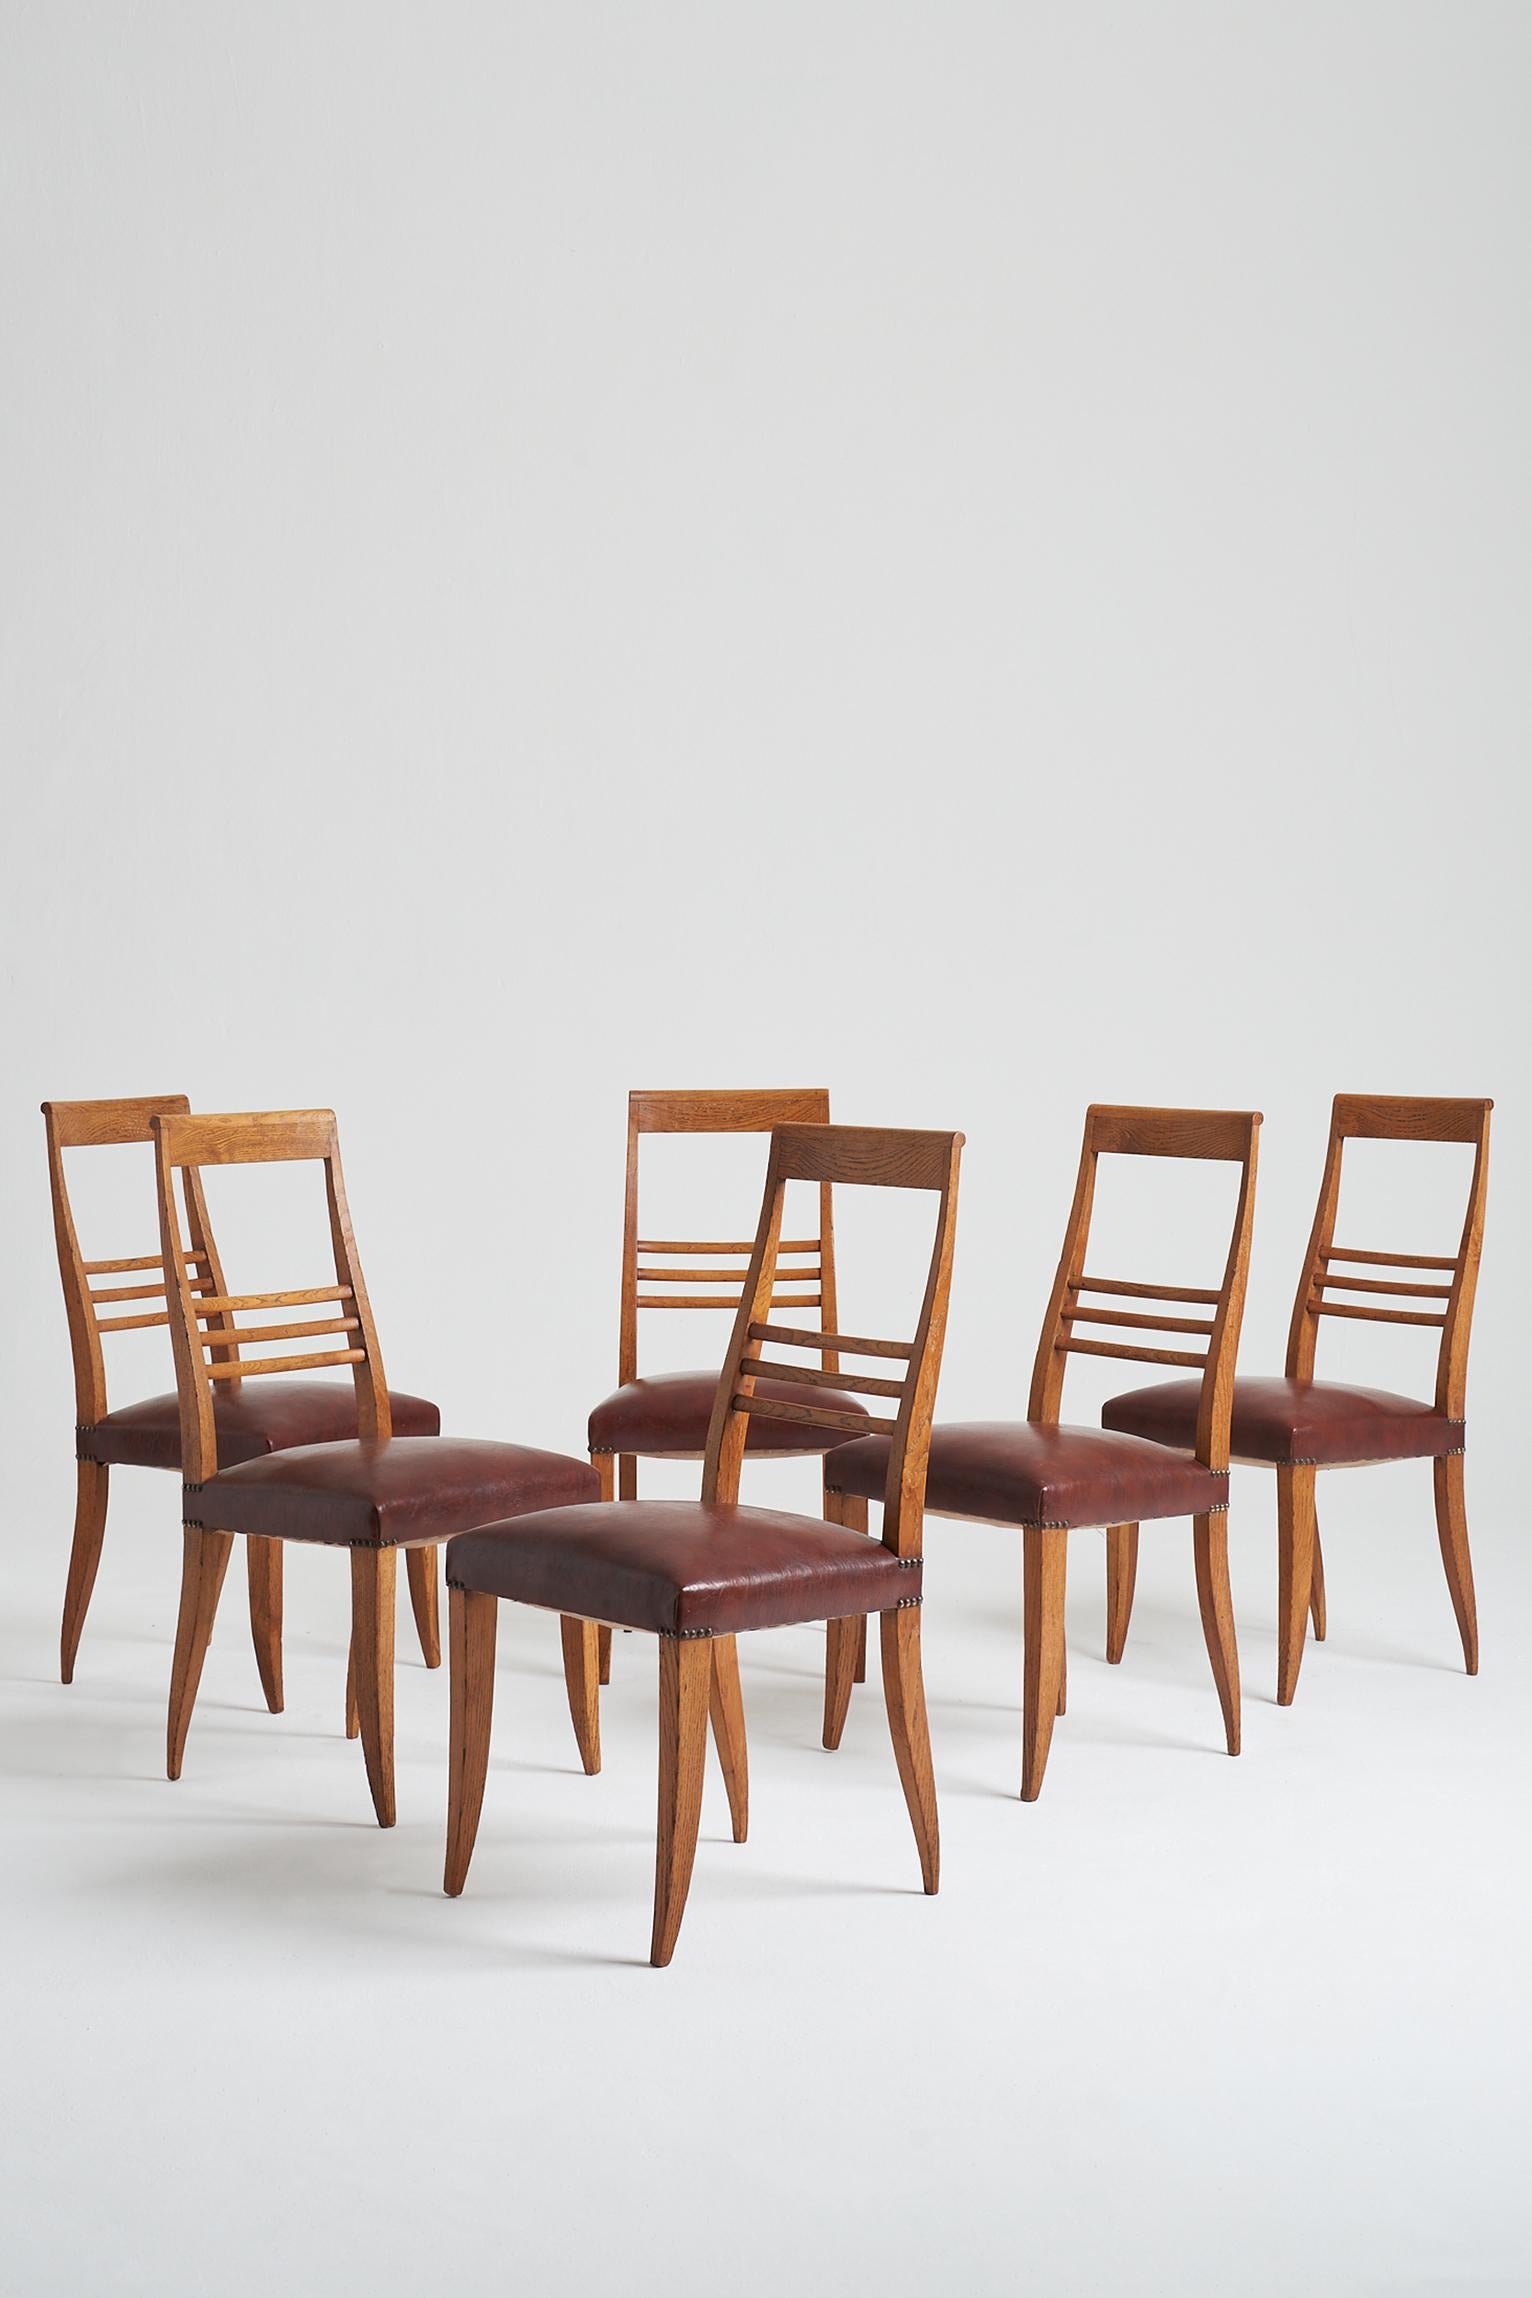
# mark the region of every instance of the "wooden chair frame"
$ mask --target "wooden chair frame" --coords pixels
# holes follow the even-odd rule
[[[185,1095],[43,1103],[55,1239],[69,1328],[75,1390],[77,1503],[61,1630],[61,1680],[71,1683],[81,1635],[99,1565],[109,1500],[110,1466],[81,1456],[82,1434],[106,1418],[109,1408],[102,1336],[172,1324],[163,1252],[87,1262],[79,1244],[67,1182],[65,1152],[79,1148],[152,1143],[154,1118],[188,1115],[191,1105]],[[282,1585],[280,1552],[262,1556],[252,1543],[249,1559],[249,1592],[252,1633],[263,1689],[272,1713],[283,1707],[281,1652]],[[181,1174],[187,1235],[180,1270],[193,1297],[222,1296],[226,1288],[199,1175],[189,1167]],[[215,1311],[209,1316],[212,1329],[226,1331],[231,1320]],[[91,1281],[103,1276],[128,1280],[97,1289]],[[237,1357],[237,1349],[227,1345],[214,1352],[220,1358]]]
[[[1247,1290],[1257,1164],[1259,1113],[1092,1107],[1087,1115],[1075,1196],[1034,1366],[1028,1418],[1057,1426],[1067,1357],[1079,1354],[1180,1367],[1203,1372],[1194,1457],[1217,1473],[1227,1471],[1237,1350]],[[1098,1159],[1104,1153],[1238,1162],[1241,1176],[1228,1255],[1219,1291],[1092,1279],[1085,1267]],[[1024,1532],[1026,1675],[1024,1698],[1023,1798],[1039,1793],[1056,1715],[1064,1712],[1067,1686],[1064,1603],[1067,1533]],[[1228,1577],[1226,1514],[1221,1512],[1194,1517],[1194,1568],[1203,1629],[1224,1718],[1228,1751],[1237,1754],[1241,1739],[1238,1658]],[[1119,1618],[1130,1611],[1138,1559],[1139,1525],[1107,1526],[1109,1656]],[[1195,1336],[1193,1347],[1115,1340],[1112,1330]],[[1150,1303],[1150,1309],[1092,1310],[1082,1295]],[[1050,1700],[1043,1654],[1057,1650],[1057,1694]],[[1105,1338],[1081,1338],[1073,1329],[1080,1322],[1111,1327]],[[1150,1313],[1158,1304],[1174,1304],[1171,1315]]]
[[[950,1287],[961,1135],[829,1126],[816,1121],[774,1127],[760,1220],[714,1402],[703,1476],[703,1503],[737,1504],[749,1415],[756,1412],[816,1429],[865,1425],[813,1403],[814,1392],[829,1388],[887,1399],[895,1409],[878,1423],[892,1438],[884,1496],[883,1544],[911,1568],[919,1564],[927,1456]],[[785,1189],[791,1181],[923,1189],[939,1196],[930,1265],[913,1339],[906,1344],[775,1322]],[[735,1841],[746,1839],[749,1776],[735,1635],[660,1636],[659,1824],[651,1961],[667,1965],[674,1950],[694,1864],[709,1716],[728,1789]],[[498,1597],[454,1586],[450,1591],[452,1742],[445,1890],[454,1897],[463,1889],[482,1806],[491,1731]],[[920,1852],[925,1890],[935,1892],[939,1876],[938,1821],[920,1664],[918,1596],[880,1615],[885,1699],[901,1782]],[[596,1679],[599,1621],[573,1619],[579,1665],[590,1684]],[[903,1376],[841,1374],[841,1356],[903,1362]],[[804,1403],[758,1397],[754,1384],[763,1374],[805,1388]],[[804,1354],[822,1358],[818,1368],[795,1361]]]
[[[354,1381],[359,1438],[388,1438],[392,1432],[391,1401],[347,1205],[333,1111],[155,1115],[153,1122],[163,1258],[171,1276],[169,1306],[181,1412],[183,1475],[188,1486],[200,1486],[219,1472],[212,1399],[214,1383],[284,1373],[347,1367]],[[335,1277],[318,1286],[241,1295],[206,1294],[187,1281],[174,1178],[190,1183],[206,1166],[261,1164],[313,1160],[323,1164]],[[353,1615],[346,1732],[362,1739],[370,1785],[384,1825],[392,1823],[393,1658],[396,1549],[351,1548]],[[185,1562],[167,1731],[168,1776],[179,1778],[189,1723],[234,1533],[184,1526]],[[435,1541],[405,1547],[411,1598],[428,1663],[439,1642]],[[241,1356],[241,1347],[283,1340],[327,1344],[276,1357]],[[245,1535],[251,1555],[280,1557],[281,1541]],[[255,1326],[236,1327],[235,1316],[256,1313],[264,1320]],[[294,1320],[294,1308],[326,1312]]]
[[[1237,1350],[1247,1290],[1258,1151],[1260,1113],[1093,1106],[1087,1112],[1077,1184],[1053,1290],[1040,1335],[1029,1401],[1029,1419],[1058,1425],[1067,1356],[1074,1354],[1174,1365],[1203,1372],[1194,1457],[1214,1472],[1227,1471]],[[1241,1173],[1228,1255],[1219,1289],[1176,1287],[1091,1277],[1085,1268],[1098,1160],[1103,1154],[1201,1159],[1239,1164]],[[1066,1708],[1067,1672],[1064,1618],[1067,1532],[1043,1528],[1023,1531],[1025,1640],[1022,1798],[1032,1801],[1040,1791],[1055,1719]],[[1201,1619],[1232,1756],[1241,1746],[1238,1655],[1228,1575],[1226,1513],[1218,1510],[1193,1519],[1194,1567]],[[1108,1631],[1123,1605],[1131,1609],[1140,1528],[1134,1523],[1108,1526]],[[1120,1330],[1194,1336],[1191,1348],[1115,1339]],[[1092,1309],[1087,1295],[1127,1302],[1123,1309]],[[1078,1324],[1108,1327],[1105,1338],[1080,1337]],[[1173,1314],[1154,1313],[1158,1304],[1173,1304]]]
[[[1434,1409],[1453,1422],[1465,1419],[1468,1354],[1484,1226],[1492,1100],[1345,1095],[1334,1098],[1318,1204],[1294,1304],[1286,1360],[1288,1379],[1313,1380],[1321,1319],[1330,1318],[1439,1329]],[[1345,1144],[1356,1139],[1465,1144],[1475,1151],[1459,1247],[1451,1257],[1340,1248],[1334,1242]],[[1316,1463],[1277,1467],[1279,1567],[1279,1704],[1292,1704],[1310,1616],[1317,1641],[1326,1633],[1324,1570],[1317,1523]],[[1432,1461],[1439,1545],[1469,1676],[1479,1672],[1478,1630],[1464,1491],[1463,1449]],[[1363,1303],[1332,1298],[1337,1293],[1367,1295]]]
[[[1191,1367],[1203,1373],[1195,1457],[1214,1472],[1227,1469],[1235,1363],[1247,1285],[1260,1114],[1093,1105],[1087,1112],[1074,1197],[1034,1363],[1027,1419],[1044,1426],[1058,1426],[1067,1359],[1076,1354]],[[1235,1162],[1242,1169],[1228,1253],[1218,1291],[1096,1277],[1088,1270],[1087,1255],[1098,1163],[1103,1154]],[[1055,1720],[1066,1706],[1065,1588],[1068,1527],[1023,1527],[1024,1639],[1022,1800],[1035,1800],[1041,1789]],[[1220,1509],[1193,1518],[1195,1571],[1201,1617],[1231,1755],[1240,1745],[1239,1671],[1228,1576],[1225,1514]],[[833,1649],[827,1658],[824,1741],[831,1749],[839,1744],[852,1687],[843,1652]],[[1129,1605],[1137,1557],[1138,1525],[1122,1524],[1106,1528],[1112,1596],[1126,1588]],[[1170,1347],[1166,1336],[1188,1337],[1194,1346]],[[1098,1327],[1102,1338],[1080,1333],[1080,1326]],[[1092,1307],[1094,1295],[1117,1306]]]
[[[634,1090],[629,1093],[619,1311],[619,1388],[638,1379],[640,1312],[736,1310],[749,1267],[718,1265],[752,1253],[752,1240],[650,1239],[640,1234],[639,1197],[640,1142],[649,1136],[768,1134],[781,1125],[830,1123],[830,1097],[827,1088]],[[786,1239],[780,1249],[793,1265],[782,1268],[775,1299],[777,1307],[818,1311],[822,1325],[833,1328],[837,1311],[832,1193],[827,1184],[819,1190],[819,1235],[812,1239]],[[591,1450],[590,1457],[601,1478],[603,1498],[636,1498],[639,1454]],[[570,1675],[569,1690],[576,1731],[587,1770],[599,1769],[599,1737]],[[611,1633],[601,1631],[599,1683],[610,1680]],[[834,1353],[823,1353],[825,1369],[834,1369]]]

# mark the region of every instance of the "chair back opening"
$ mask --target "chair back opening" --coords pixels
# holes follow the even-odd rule
[[[1491,1100],[1337,1095],[1334,1101],[1321,1191],[1290,1329],[1287,1362],[1288,1378],[1313,1379],[1320,1321],[1327,1318],[1439,1330],[1435,1409],[1453,1420],[1464,1418],[1468,1351],[1484,1223]],[[1457,1252],[1433,1255],[1336,1245],[1335,1238],[1345,1143],[1354,1139],[1467,1144],[1475,1153]]]
[[[639,1312],[737,1310],[755,1240],[654,1238],[639,1234],[639,1143],[644,1136],[762,1134],[788,1124],[819,1125],[829,1123],[829,1094],[823,1089],[633,1091],[629,1097],[619,1350],[619,1385],[626,1385],[638,1376]],[[817,1235],[782,1240],[774,1306],[831,1327],[836,1313],[833,1221],[829,1187],[820,1188]]]
[[[209,1115],[159,1114],[152,1119],[164,1264],[171,1273],[169,1306],[181,1414],[183,1474],[188,1483],[202,1483],[218,1471],[212,1396],[219,1386],[265,1375],[345,1368],[354,1379],[359,1437],[388,1437],[392,1432],[390,1404],[380,1352],[347,1208],[334,1114],[324,1110]],[[295,1160],[321,1162],[324,1170],[335,1278],[289,1290],[231,1295],[220,1278],[212,1294],[195,1286],[187,1277],[175,1186],[177,1172],[188,1178],[211,1166],[270,1164]],[[298,1308],[328,1312],[296,1319],[288,1313]],[[313,1349],[291,1345],[315,1340],[327,1345]],[[277,1355],[251,1354],[279,1343]]]
[[[1073,1354],[1200,1370],[1202,1378],[1195,1451],[1200,1462],[1219,1471],[1228,1467],[1235,1363],[1247,1283],[1260,1113],[1250,1112],[1092,1106],[1087,1113],[1076,1189],[1063,1248],[1034,1366],[1028,1417],[1049,1425],[1058,1424],[1067,1359]],[[1089,1234],[1099,1158],[1105,1154],[1236,1163],[1241,1174],[1223,1279],[1216,1289],[1094,1275],[1088,1265]]]
[[[736,1503],[749,1418],[753,1414],[852,1437],[884,1432],[892,1438],[884,1494],[883,1541],[897,1556],[918,1555],[933,1406],[947,1316],[962,1134],[840,1126],[816,1122],[783,1124],[773,1130],[761,1216],[714,1405],[703,1478],[703,1499]],[[792,1180],[817,1183],[824,1194],[824,1235],[829,1233],[828,1193],[837,1185],[930,1191],[937,1198],[931,1255],[914,1332],[908,1342],[841,1333],[828,1315],[821,1329],[779,1321],[776,1313],[785,1191]],[[814,1401],[826,1389],[866,1396],[886,1403],[886,1412],[863,1419]],[[804,1390],[803,1401],[757,1395],[756,1382],[762,1377]],[[843,1372],[841,1358],[866,1359],[875,1370]],[[805,1353],[823,1357],[819,1367],[797,1361]]]
[[[188,1113],[191,1104],[184,1094],[43,1103],[55,1238],[70,1335],[76,1398],[76,1427],[94,1427],[109,1410],[102,1338],[124,1332],[170,1326],[171,1313],[163,1252],[86,1260],[80,1244],[68,1184],[65,1153],[87,1148],[151,1143],[154,1118]],[[192,1292],[219,1295],[225,1287],[199,1178],[189,1170],[182,1176],[186,1229],[181,1264]]]

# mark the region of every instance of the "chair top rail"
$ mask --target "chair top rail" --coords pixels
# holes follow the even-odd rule
[[[911,1188],[939,1191],[949,1184],[955,1149],[961,1146],[962,1136],[947,1132],[818,1124],[789,1124],[775,1129],[771,1168],[778,1179],[861,1186]]]
[[[829,1117],[829,1089],[635,1090],[629,1094],[630,1123],[640,1134],[729,1133],[769,1132],[785,1123],[823,1124]]]
[[[337,1154],[337,1131],[334,1113],[328,1109],[163,1116],[156,1120],[155,1129],[170,1167],[190,1167],[331,1159]]]
[[[1251,1157],[1261,1116],[1258,1112],[1092,1105],[1087,1113],[1086,1148],[1097,1153],[1244,1162]]]
[[[1487,1098],[1447,1098],[1355,1095],[1336,1095],[1332,1112],[1332,1128],[1339,1137],[1442,1142],[1476,1143],[1480,1139],[1494,1102]]]
[[[114,1145],[151,1141],[153,1121],[156,1116],[185,1114],[191,1107],[186,1095],[169,1094],[113,1099],[44,1102],[40,1107],[60,1148]]]

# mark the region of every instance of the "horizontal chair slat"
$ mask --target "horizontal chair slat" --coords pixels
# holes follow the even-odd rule
[[[326,1287],[234,1296],[203,1296],[196,1304],[198,1314],[217,1313],[278,1307],[315,1305],[352,1300],[351,1287],[337,1283]]]
[[[92,1303],[107,1303],[163,1296],[166,1292],[166,1281],[162,1278],[156,1282],[136,1284],[120,1287],[106,1288],[89,1293]]]
[[[1186,1351],[1151,1348],[1125,1344],[1071,1338],[1055,1344],[1062,1352],[1085,1354],[1110,1358],[1202,1369],[1207,1365],[1207,1355]]]
[[[1452,1287],[1422,1282],[1388,1281],[1341,1274],[1317,1278],[1316,1283],[1322,1288],[1339,1288],[1343,1290],[1418,1298],[1451,1299]]]
[[[749,1328],[749,1338],[787,1346],[865,1356],[910,1358],[914,1353],[915,1343],[883,1340],[842,1334],[781,1327],[770,1323],[752,1322]]]
[[[791,1423],[842,1431],[850,1435],[873,1433],[892,1433],[898,1425],[894,1419],[855,1415],[807,1405],[802,1406],[770,1399],[748,1396],[736,1390],[733,1401],[736,1408],[755,1414]]]
[[[1216,1305],[1222,1297],[1217,1290],[1155,1285],[1115,1280],[1101,1280],[1087,1275],[1070,1281],[1070,1289],[1077,1293],[1085,1291],[1115,1296],[1203,1305]]]
[[[103,1333],[168,1325],[169,1321],[168,1311],[161,1310],[153,1313],[97,1320],[97,1331]]]
[[[636,1244],[636,1251],[641,1254],[647,1253],[716,1256],[726,1254],[750,1255],[754,1252],[756,1239],[711,1242],[639,1239]],[[778,1246],[779,1254],[801,1254],[820,1251],[820,1239],[785,1241]]]
[[[1313,1303],[1311,1314],[1408,1325],[1435,1327],[1445,1326],[1445,1312],[1437,1313],[1414,1312],[1378,1306],[1324,1302]]]
[[[224,1379],[346,1366],[365,1361],[365,1351],[360,1348],[345,1351],[260,1360],[243,1360],[209,1365],[204,1369],[210,1379]]]
[[[905,1383],[866,1375],[849,1375],[793,1364],[778,1363],[758,1358],[744,1358],[740,1368],[743,1373],[789,1383],[817,1388],[898,1399],[903,1396]]]
[[[360,1320],[354,1316],[335,1319],[289,1322],[257,1327],[213,1329],[200,1335],[203,1346],[210,1349],[226,1348],[232,1343],[259,1343],[288,1338],[319,1338],[359,1329]]]
[[[1342,1261],[1377,1266],[1446,1270],[1455,1270],[1458,1264],[1455,1257],[1430,1256],[1351,1250],[1329,1247],[1323,1255],[1327,1263]]]
[[[749,1273],[748,1268],[711,1269],[671,1268],[641,1266],[635,1271],[636,1282],[641,1285],[649,1283],[728,1284],[742,1286]],[[817,1275],[817,1271],[802,1271],[803,1276]]]
[[[739,1306],[739,1296],[737,1292],[734,1296],[651,1296],[638,1296],[636,1306],[640,1309],[733,1309]],[[771,1304],[773,1308],[822,1307],[820,1295],[792,1295],[775,1297]]]
[[[1214,1329],[1213,1320],[1159,1316],[1145,1312],[1098,1309],[1087,1306],[1078,1306],[1061,1312],[1064,1321],[1089,1323],[1146,1330],[1211,1335]]]
[[[159,1253],[133,1258],[81,1262],[82,1273],[88,1276],[131,1273],[150,1270],[163,1270],[163,1257]],[[210,1256],[203,1248],[185,1251],[182,1260],[189,1264],[208,1261]]]

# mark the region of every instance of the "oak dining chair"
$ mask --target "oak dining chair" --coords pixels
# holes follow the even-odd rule
[[[182,1466],[180,1403],[175,1390],[109,1410],[103,1339],[127,1331],[169,1327],[170,1311],[162,1253],[87,1260],[82,1253],[66,1172],[66,1151],[151,1142],[153,1118],[190,1113],[185,1095],[152,1096],[44,1103],[52,1211],[72,1352],[76,1406],[77,1500],[61,1632],[61,1678],[70,1684],[104,1541],[111,1468],[126,1466],[176,1471]],[[225,1467],[293,1445],[311,1444],[355,1434],[355,1405],[350,1386],[288,1378],[249,1389],[238,1379],[221,1381],[213,1400],[218,1463]],[[252,1539],[247,1554],[251,1625],[261,1683],[272,1713],[283,1707],[281,1550],[278,1543]],[[199,1173],[183,1169],[187,1287],[195,1297],[224,1295],[226,1289]],[[425,1664],[441,1663],[434,1556],[426,1552],[409,1580]],[[434,1402],[397,1391],[389,1395],[393,1425],[403,1434],[436,1434],[441,1420]],[[229,1317],[213,1311],[209,1328],[228,1333]],[[238,1352],[227,1339],[218,1356],[228,1363]],[[153,1204],[146,1171],[144,1211]]]
[[[1231,1447],[1234,1460],[1275,1469],[1278,1507],[1278,1704],[1292,1704],[1311,1615],[1317,1640],[1325,1637],[1324,1572],[1317,1525],[1316,1480],[1319,1470],[1420,1458],[1432,1460],[1439,1545],[1469,1676],[1478,1673],[1478,1633],[1464,1494],[1466,1384],[1470,1333],[1484,1222],[1491,1100],[1340,1095],[1334,1101],[1318,1205],[1293,1311],[1284,1377],[1239,1377],[1232,1391]],[[1353,1140],[1461,1144],[1474,1150],[1467,1203],[1456,1252],[1428,1255],[1335,1246],[1344,1146]],[[1339,1319],[1431,1330],[1439,1334],[1433,1401],[1313,1378],[1322,1319]],[[1104,1425],[1167,1445],[1189,1446],[1198,1406],[1192,1383],[1170,1382],[1122,1393],[1103,1407]],[[1120,1658],[1131,1616],[1136,1527],[1124,1524],[1109,1555],[1109,1659]]]
[[[1056,1715],[1065,1711],[1065,1555],[1070,1530],[1190,1515],[1201,1619],[1232,1756],[1240,1747],[1239,1675],[1226,1549],[1229,1405],[1246,1285],[1260,1118],[1257,1113],[1095,1106],[1088,1111],[1073,1206],[1036,1357],[1026,1421],[940,1424],[931,1433],[925,1512],[1021,1528],[1024,1588],[1023,1800],[1035,1800],[1041,1789]],[[1087,1254],[1098,1162],[1104,1155],[1227,1162],[1241,1168],[1233,1225],[1222,1281],[1215,1290],[1090,1275]],[[1071,1354],[1200,1367],[1194,1444],[1183,1455],[1144,1438],[1060,1423],[1063,1380]],[[888,1470],[888,1438],[874,1433],[841,1446],[825,1460],[826,1492],[844,1499],[875,1496]],[[829,1625],[825,1687],[825,1746],[839,1745],[852,1690],[851,1625],[844,1620]]]
[[[498,1604],[503,1598],[558,1612],[578,1626],[578,1662],[594,1677],[601,1624],[655,1633],[659,1648],[659,1801],[652,1963],[670,1962],[688,1893],[697,1838],[709,1715],[722,1764],[736,1842],[748,1832],[747,1752],[735,1637],[744,1630],[878,1614],[887,1715],[927,1894],[938,1886],[938,1825],[920,1661],[921,1531],[927,1452],[949,1291],[961,1135],[813,1125],[783,1125],[772,1132],[762,1213],[711,1413],[700,1501],[621,1500],[551,1510],[459,1536],[448,1548],[452,1736],[445,1891],[462,1892],[480,1819],[490,1740]],[[776,1321],[785,1188],[791,1180],[934,1193],[934,1240],[913,1339],[894,1342]],[[822,1520],[737,1504],[750,1421],[765,1420],[815,1441],[860,1425],[842,1406],[847,1393],[885,1402],[882,1540],[852,1528],[836,1506]],[[882,1368],[854,1376],[813,1363],[828,1351]]]
[[[631,1091],[629,1095],[619,1318],[619,1386],[589,1414],[588,1446],[606,1498],[634,1499],[639,1459],[701,1460],[705,1453],[717,1381],[714,1369],[639,1373],[639,1326],[649,1312],[734,1312],[745,1280],[752,1240],[655,1239],[639,1234],[640,1143],[651,1136],[717,1137],[769,1133],[780,1125],[829,1123],[831,1102],[825,1089]],[[815,1236],[783,1239],[775,1308],[815,1313],[810,1322],[834,1329],[836,1285],[831,1191],[820,1187]],[[762,1417],[748,1428],[746,1451],[776,1457],[822,1455],[836,1439],[825,1431]],[[572,1670],[569,1685],[575,1731],[588,1771],[599,1769],[599,1722],[594,1687],[589,1706],[578,1709]],[[864,1407],[849,1393],[835,1399],[835,1409],[866,1419]],[[611,1638],[602,1631],[599,1682],[609,1680]],[[821,1351],[822,1368],[835,1370],[834,1351]]]
[[[599,1484],[587,1461],[506,1443],[397,1432],[346,1200],[333,1112],[313,1111],[211,1115],[159,1114],[153,1120],[164,1263],[170,1283],[171,1330],[178,1376],[184,1531],[183,1581],[167,1725],[167,1770],[177,1779],[233,1535],[271,1545],[290,1540],[349,1549],[352,1598],[350,1717],[358,1728],[379,1825],[394,1824],[393,1667],[397,1551],[432,1553],[452,1533],[529,1509],[594,1498]],[[313,1286],[237,1295],[192,1284],[174,1179],[213,1166],[272,1164],[313,1160],[323,1168],[335,1276]],[[217,1399],[225,1383],[298,1372],[350,1372],[350,1438],[295,1446],[221,1467],[218,1450]],[[283,1349],[276,1357],[250,1353],[273,1342]]]

